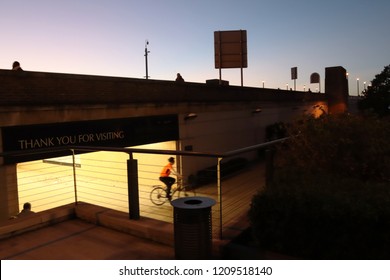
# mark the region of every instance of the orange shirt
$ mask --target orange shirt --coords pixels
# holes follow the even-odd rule
[[[161,177],[168,177],[170,175],[171,171],[173,168],[172,164],[170,163],[168,163],[162,170],[160,176]]]

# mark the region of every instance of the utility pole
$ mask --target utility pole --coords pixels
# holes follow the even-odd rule
[[[145,58],[146,74],[145,78],[147,79],[149,78],[148,71],[148,53],[151,51],[148,51],[147,47],[149,43],[147,39],[146,41],[145,46],[145,56],[144,54]]]
[[[359,78],[357,78],[357,96],[359,97],[360,96],[359,87]]]

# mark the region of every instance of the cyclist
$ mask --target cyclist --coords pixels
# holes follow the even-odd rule
[[[164,166],[164,167],[161,172],[159,179],[167,186],[166,193],[167,191],[167,198],[170,199],[171,199],[171,188],[172,186],[176,181],[177,180],[169,175],[175,175],[179,177],[181,177],[181,175],[174,169],[173,164],[175,163],[175,159],[172,157],[171,156],[168,160],[168,164]]]

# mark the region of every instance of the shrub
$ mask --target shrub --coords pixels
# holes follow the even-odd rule
[[[271,250],[304,259],[390,259],[390,188],[384,183],[371,183],[351,178],[341,177],[324,173],[295,173],[290,170],[278,170],[278,181],[253,198],[249,215],[253,232],[261,248]]]
[[[379,74],[376,75],[374,80],[372,80],[371,84],[368,88],[364,93],[364,98],[358,102],[359,108],[362,111],[370,111],[380,116],[390,116],[390,65],[384,67],[383,71]]]
[[[270,141],[282,138],[287,137],[287,126],[285,123],[281,122],[278,122],[267,126],[266,129],[266,134],[265,139],[266,141]]]
[[[317,119],[309,117],[298,122],[290,127],[289,134],[292,137],[287,149],[283,149],[279,154],[278,166],[295,166],[301,169],[308,169],[313,172],[324,171],[346,177],[359,178],[357,179],[390,182],[390,147],[389,143],[390,135],[390,119],[386,118],[379,119],[372,116],[359,116],[344,114],[346,115],[324,115]]]
[[[308,118],[292,125],[289,131],[292,138],[287,145],[280,148],[278,152],[278,166],[274,182],[253,198],[249,215],[253,232],[261,248],[267,249],[305,259],[390,259],[390,170],[390,146],[387,141],[390,137],[389,120],[347,115],[325,116],[318,119]]]

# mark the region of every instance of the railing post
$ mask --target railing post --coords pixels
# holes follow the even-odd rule
[[[71,152],[72,151],[73,168],[73,172],[74,188],[75,198],[75,202],[76,206],[78,204],[77,191],[77,187],[76,170],[75,153],[75,152],[72,148]]]
[[[138,167],[137,160],[133,159],[132,154],[131,152],[130,154],[130,158],[127,162],[128,187],[128,193],[129,215],[129,219],[137,220],[140,218],[139,201],[139,196],[138,175]]]
[[[265,165],[266,169],[265,172],[266,186],[270,186],[273,182],[274,174],[274,160],[275,150],[272,146],[271,148],[266,149],[265,153],[266,167]]]
[[[220,157],[218,158],[217,169],[217,180],[218,196],[219,210],[220,230],[219,237],[221,241],[223,238],[223,231],[222,227],[223,223],[222,218],[223,220],[222,209],[222,194],[221,175],[221,160],[224,159]]]

